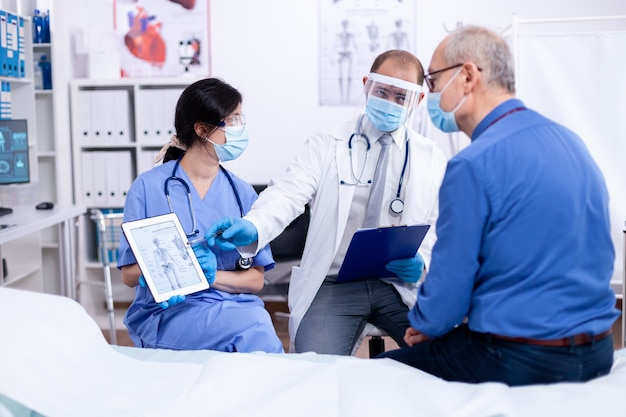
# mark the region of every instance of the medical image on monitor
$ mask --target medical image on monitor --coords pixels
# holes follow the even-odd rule
[[[27,124],[26,120],[0,120],[0,184],[26,183],[30,182],[29,167],[28,144]]]

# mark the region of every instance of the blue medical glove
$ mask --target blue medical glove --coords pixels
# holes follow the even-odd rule
[[[412,258],[398,259],[390,261],[386,266],[387,270],[397,275],[399,279],[408,283],[416,283],[422,275],[424,268],[424,261],[419,252]]]
[[[175,295],[169,298],[169,300],[159,303],[159,305],[162,309],[166,309],[170,306],[172,306],[181,303],[186,300],[184,295]]]
[[[249,245],[258,240],[258,232],[254,225],[249,221],[242,218],[224,218],[212,224],[206,232],[205,237],[209,246],[217,245],[221,250],[234,250],[236,247]]]
[[[170,298],[170,299],[166,301],[159,303],[159,305],[162,309],[166,309],[170,306],[181,303],[185,300],[185,296],[183,295],[176,295],[171,297]],[[145,279],[143,275],[140,275],[138,280],[139,282],[140,287],[144,288],[146,287],[146,283]]]
[[[193,246],[192,247],[200,266],[204,273],[208,283],[211,285],[214,283],[216,275],[217,265],[216,258],[213,252],[203,243],[200,243]]]

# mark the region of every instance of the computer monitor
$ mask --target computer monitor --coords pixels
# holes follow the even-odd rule
[[[0,185],[13,184],[30,183],[30,178],[28,144],[27,121],[22,119],[15,119],[13,120],[0,120]]]

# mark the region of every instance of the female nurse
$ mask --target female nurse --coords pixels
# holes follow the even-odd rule
[[[193,83],[183,91],[177,103],[174,122],[176,133],[158,154],[155,163],[163,159],[163,163],[139,175],[129,189],[124,208],[124,222],[175,212],[191,242],[201,240],[210,224],[225,216],[239,217],[244,215],[257,197],[253,187],[225,169],[220,163],[236,159],[247,148],[248,138],[242,106],[242,96],[237,90],[220,79],[208,78]],[[135,345],[139,347],[184,350],[208,349],[229,352],[243,352],[262,351],[272,353],[283,353],[283,347],[262,300],[254,294],[263,289],[264,273],[275,265],[268,245],[252,259],[241,259],[236,251],[224,251],[208,248],[205,243],[195,244],[193,248],[210,285],[209,289],[182,297],[178,296],[159,304],[154,301],[126,239],[121,236],[118,263],[124,284],[136,288],[136,295],[124,318],[124,322]]]

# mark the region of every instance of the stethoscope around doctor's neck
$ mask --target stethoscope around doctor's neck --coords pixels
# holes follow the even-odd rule
[[[190,238],[199,234],[199,230],[197,227],[197,221],[193,207],[191,194],[191,190],[187,182],[183,178],[175,176],[182,158],[182,156],[177,159],[172,172],[171,176],[166,179],[164,183],[164,191],[170,212],[174,212],[171,202],[169,186],[172,181],[180,183],[184,188],[187,194],[189,211],[192,222],[192,227],[190,233],[185,232],[187,237]],[[228,172],[223,166],[219,165],[220,169],[226,177],[232,189],[240,211],[240,216],[243,217],[245,213],[244,212],[242,203],[239,194],[232,178]],[[252,258],[246,258],[240,257],[237,263],[238,268],[247,269],[252,265]]]
[[[371,143],[367,135],[361,131],[361,127],[362,117],[358,123],[356,132],[352,133],[348,141],[351,175],[353,180],[352,184],[343,180],[340,181],[340,185],[363,186],[372,185],[372,179],[365,182],[361,181],[363,175],[371,147]],[[399,215],[403,212],[404,206],[404,202],[401,198],[401,193],[403,181],[408,163],[409,155],[408,133],[405,129],[405,156],[396,194],[395,198],[391,202],[389,207],[392,214]],[[358,176],[356,174],[354,168],[352,149],[352,142],[355,137],[357,138],[361,138],[365,141],[366,151],[363,166]]]

